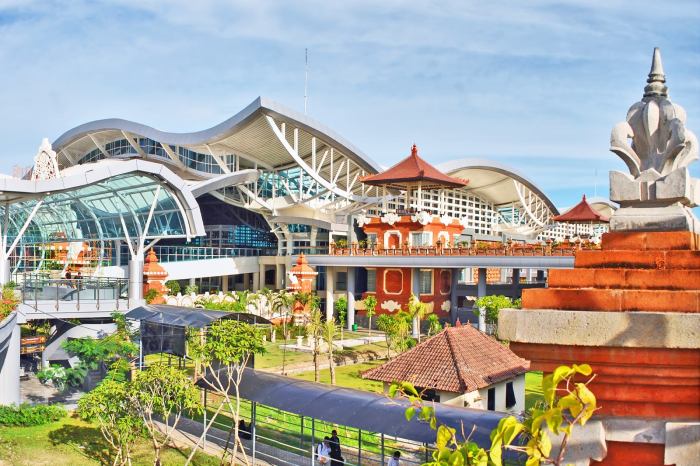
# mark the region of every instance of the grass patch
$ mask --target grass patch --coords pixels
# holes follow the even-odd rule
[[[525,379],[525,407],[527,411],[534,406],[539,401],[543,401],[544,399],[542,388],[542,383],[543,373],[538,371],[526,372]]]
[[[255,369],[266,369],[281,368],[284,360],[285,367],[289,367],[302,364],[311,364],[313,360],[313,356],[311,352],[302,352],[298,351],[284,350],[280,347],[285,343],[281,340],[279,340],[274,343],[268,342],[265,345],[266,353],[262,355],[256,355],[255,360]],[[372,343],[374,344],[363,345],[352,348],[334,352],[335,359],[349,358],[355,361],[362,359],[374,359],[386,357],[387,350],[384,342]],[[287,344],[295,344],[297,340],[288,340]],[[322,354],[322,361],[325,363],[326,357]]]
[[[64,466],[90,466],[104,464],[111,464],[109,449],[97,426],[73,417],[68,417],[56,422],[39,426],[25,427],[0,427],[0,465],[32,466],[39,465]],[[133,457],[133,466],[149,466],[153,464],[153,453],[149,440],[145,438],[137,442]],[[183,465],[190,451],[186,449],[166,448],[162,454],[162,466]],[[219,465],[219,458],[197,452],[194,463],[201,466],[210,466]]]
[[[378,381],[362,379],[360,373],[378,366],[387,361],[376,360],[365,363],[336,367],[336,385],[341,387],[350,388],[371,392],[379,393],[383,393],[383,383]],[[314,381],[314,371],[307,371],[292,376],[292,377],[310,381]],[[320,382],[326,384],[330,384],[330,371],[327,369],[321,369]]]

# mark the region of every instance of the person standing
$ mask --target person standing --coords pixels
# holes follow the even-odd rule
[[[392,457],[388,460],[387,465],[388,466],[399,466],[401,465],[400,461],[400,457],[401,455],[399,451],[395,451]]]
[[[344,458],[342,457],[342,453],[339,438],[335,429],[331,433],[330,441],[329,442],[330,450],[331,466],[343,466],[344,462]]]

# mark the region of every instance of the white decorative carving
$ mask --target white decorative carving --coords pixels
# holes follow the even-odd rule
[[[56,178],[60,176],[56,152],[52,150],[52,148],[47,138],[43,138],[37,154],[34,158],[34,165],[31,176],[31,180],[46,180]]]
[[[432,223],[433,215],[425,211],[421,211],[411,217],[411,221],[419,223],[422,225],[426,225]]]
[[[445,300],[442,304],[441,306],[441,310],[446,311],[450,311],[451,307],[451,303],[449,300]]]
[[[621,208],[616,211],[611,220],[611,230],[698,230],[698,224],[690,209],[700,203],[700,181],[691,177],[687,166],[698,158],[698,142],[696,136],[685,127],[686,113],[682,107],[670,101],[659,49],[656,47],[642,100],[630,107],[625,121],[617,124],[611,132],[610,150],[619,156],[628,167],[630,174],[614,171],[610,172],[610,199],[621,204]]]
[[[454,220],[455,219],[451,216],[447,214],[443,214],[440,218],[441,223],[446,226],[447,226],[451,225]]]
[[[370,223],[371,219],[372,218],[368,216],[364,213],[358,214],[355,218],[359,227],[363,227],[365,225]]]
[[[388,224],[393,226],[393,225],[399,221],[400,221],[401,217],[395,213],[393,212],[389,212],[380,218],[381,222]]]
[[[380,308],[385,310],[388,312],[394,312],[401,309],[401,305],[397,302],[393,300],[386,300],[388,301],[383,301],[380,306]]]

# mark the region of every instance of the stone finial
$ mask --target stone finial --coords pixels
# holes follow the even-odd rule
[[[34,166],[32,170],[31,177],[32,180],[47,180],[59,177],[60,173],[57,161],[57,156],[56,152],[52,150],[52,147],[47,138],[43,138],[37,154],[34,158]]]
[[[657,96],[668,97],[668,89],[665,84],[666,80],[661,59],[660,49],[657,47],[654,49],[651,68],[648,75],[647,84],[644,89],[644,97],[650,97]]]
[[[686,126],[686,113],[682,107],[670,101],[659,49],[655,48],[643,98],[630,107],[625,121],[619,123],[612,129],[610,150],[619,156],[628,167],[630,174],[614,171],[610,172],[610,199],[622,205],[611,218],[611,230],[617,231],[632,230],[685,230],[698,231],[700,227],[690,209],[700,203],[700,181],[691,177],[687,166],[698,158],[698,139]]]

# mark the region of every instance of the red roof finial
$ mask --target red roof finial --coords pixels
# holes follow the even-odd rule
[[[583,201],[586,201],[586,196],[584,192],[583,197]]]
[[[417,156],[418,154],[418,150],[416,144],[413,144],[411,152],[411,156]]]

